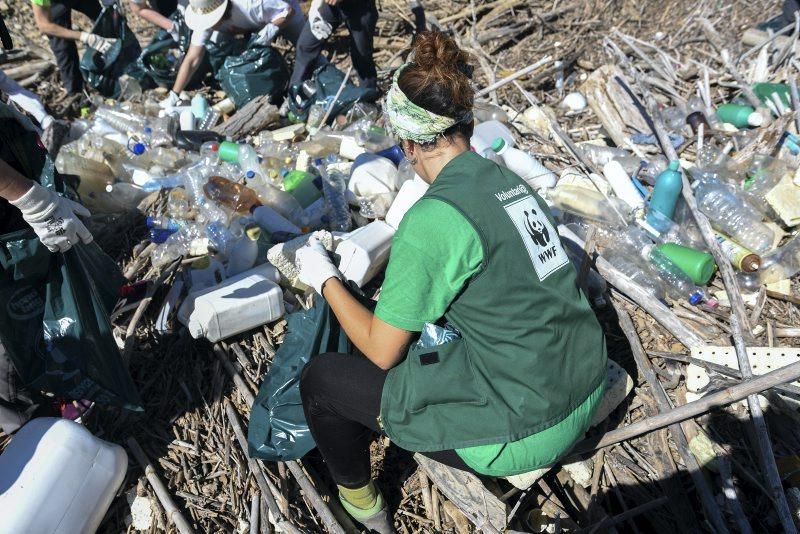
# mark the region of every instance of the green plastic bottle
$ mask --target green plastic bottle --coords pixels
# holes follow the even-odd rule
[[[764,118],[760,113],[755,111],[752,107],[743,105],[729,103],[720,105],[716,111],[716,115],[723,123],[729,123],[738,128],[742,128],[750,126],[755,127],[761,126],[764,122]]]
[[[704,285],[708,283],[716,270],[717,266],[711,254],[691,248],[673,243],[664,243],[655,246],[657,250],[669,259],[690,277],[695,284]]]
[[[239,143],[228,141],[224,141],[219,144],[218,155],[221,160],[228,162],[235,163],[239,163]]]
[[[320,190],[314,183],[315,177],[313,174],[299,170],[293,170],[286,174],[284,178],[284,190],[294,196],[302,207],[306,208],[323,196]]]
[[[765,104],[768,102],[772,102],[772,94],[777,94],[786,106],[791,106],[790,90],[788,84],[772,83],[755,83],[752,88],[756,96]]]

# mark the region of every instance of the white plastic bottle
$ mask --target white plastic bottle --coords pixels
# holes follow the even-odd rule
[[[51,418],[35,418],[22,427],[16,434],[0,457],[0,533],[89,533],[97,530],[125,477],[128,461],[124,448],[95,437],[83,426],[67,419]]]
[[[363,287],[369,281],[385,266],[388,261],[392,238],[396,230],[383,221],[376,220],[352,232],[337,246],[335,251],[340,257],[339,269],[346,278],[356,283],[359,287]]]
[[[475,152],[479,154],[483,154],[485,150],[490,149],[495,140],[499,137],[503,139],[507,146],[514,147],[515,143],[513,136],[508,127],[501,122],[496,120],[489,120],[475,125],[470,143]]]
[[[283,292],[278,284],[279,274],[273,265],[266,263],[227,279],[222,284],[196,292],[190,292],[178,312],[178,320],[188,327],[190,333],[194,339],[204,338],[214,342],[276,320],[284,315]]]
[[[408,210],[425,194],[429,186],[419,177],[415,175],[414,179],[407,181],[402,185],[389,210],[385,218],[386,223],[396,230],[399,228],[400,223]]]
[[[244,233],[240,239],[232,246],[229,255],[226,273],[227,277],[232,277],[250,269],[254,266],[258,255],[258,241],[261,231],[259,227],[253,224],[245,229]]]
[[[252,216],[257,225],[269,233],[283,232],[291,234],[301,234],[302,230],[271,207],[266,205],[263,205],[253,209]]]
[[[527,182],[529,186],[535,190],[554,187],[557,181],[557,176],[534,157],[525,152],[507,144],[503,138],[499,137],[493,141],[491,148],[501,158],[504,165]]]
[[[369,196],[398,190],[398,169],[389,159],[372,154],[362,154],[356,158],[351,170],[351,174],[347,188],[357,196]]]
[[[611,160],[603,166],[603,174],[613,190],[616,196],[622,200],[630,207],[632,211],[637,212],[644,210],[645,205],[644,200],[639,192],[633,184],[630,176],[625,170],[621,164],[615,160]]]

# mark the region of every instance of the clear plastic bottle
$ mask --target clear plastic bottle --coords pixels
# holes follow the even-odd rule
[[[243,143],[239,145],[238,163],[244,176],[251,172],[255,175],[259,175],[263,174],[260,164],[259,157],[254,148],[248,144]]]
[[[619,162],[628,174],[634,174],[639,168],[642,162],[639,157],[622,148],[597,145],[589,143],[583,143],[578,146],[584,155],[596,166],[601,168],[610,161],[615,160]]]
[[[328,171],[325,164],[321,159],[317,159],[314,164],[322,179],[323,194],[330,225],[332,231],[348,232],[352,227],[352,216],[345,195],[347,188],[346,178],[342,173],[337,170]]]
[[[764,253],[771,249],[774,239],[774,232],[761,221],[760,217],[747,208],[731,191],[725,184],[713,179],[704,179],[693,184],[699,209],[707,216],[714,226],[743,246],[757,253]]]
[[[762,154],[756,154],[746,173],[746,179],[742,185],[742,194],[748,202],[762,213],[767,215],[774,214],[773,210],[766,200],[766,196],[788,172],[788,168],[785,163],[778,159]]]
[[[233,182],[220,176],[211,176],[203,187],[203,190],[208,198],[239,213],[249,213],[252,209],[260,204],[257,193],[253,190],[244,185]]]
[[[394,192],[373,195],[358,198],[359,206],[359,213],[364,217],[368,219],[381,219],[385,218],[389,210],[396,195]]]
[[[153,266],[159,268],[166,265],[180,256],[189,254],[193,248],[198,248],[195,242],[204,238],[205,230],[201,225],[195,224],[188,224],[173,234],[163,243],[159,245],[153,252],[151,259]]]
[[[694,284],[689,276],[663,254],[655,249],[655,245],[650,245],[641,250],[642,257],[647,258],[658,273],[662,280],[666,283],[668,293],[674,300],[686,299],[690,304],[695,305],[705,301],[710,307],[716,307],[719,303],[707,294],[706,290]]]
[[[172,145],[177,128],[177,123],[173,116],[167,115],[166,116],[153,119],[151,125],[151,130],[152,130],[150,142],[153,147],[167,147]]]
[[[194,213],[192,212],[188,195],[184,187],[175,187],[169,192],[167,204],[167,213],[173,218],[186,220],[194,217]]]
[[[147,122],[143,118],[131,113],[128,113],[107,107],[100,107],[95,114],[96,118],[100,119],[113,128],[118,131],[125,134],[138,134],[142,132]]]
[[[248,187],[255,191],[261,204],[270,207],[294,224],[301,228],[307,227],[309,221],[302,207],[299,203],[293,196],[263,179],[256,179],[247,183]]]
[[[754,273],[737,273],[740,285],[749,290],[753,291],[758,290],[760,285],[772,283],[791,278],[800,271],[800,236],[796,236],[785,244],[772,252],[761,257],[761,263],[758,271]]]
[[[608,224],[613,227],[626,226],[630,220],[625,218],[630,211],[627,205],[620,200],[613,197],[604,197],[600,192],[586,188],[566,185],[554,188],[548,191],[548,196],[555,206],[564,211],[575,214],[594,221]]]
[[[480,122],[483,122],[491,120],[496,120],[501,122],[508,123],[509,119],[508,114],[499,106],[486,102],[475,102],[473,108],[473,113],[476,120]]]
[[[610,264],[627,277],[657,299],[665,301],[667,292],[666,285],[652,268],[646,265],[642,265],[630,260],[630,255],[626,252],[611,249],[603,251],[602,255]]]
[[[242,227],[237,223],[232,223],[229,227],[220,221],[213,221],[207,225],[206,231],[210,247],[223,258],[228,259],[235,243],[242,238],[244,233]]]
[[[226,275],[230,277],[234,276],[251,268],[255,265],[258,254],[258,240],[260,236],[260,228],[253,224],[244,227],[242,234],[229,249],[228,262],[226,270]]]

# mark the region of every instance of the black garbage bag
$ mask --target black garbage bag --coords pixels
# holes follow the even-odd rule
[[[161,29],[154,36],[148,45],[144,48],[136,61],[127,70],[127,74],[137,79],[143,88],[151,88],[157,86],[172,88],[182,61],[191,43],[192,32],[185,23],[182,13],[178,10],[169,17],[178,28],[178,41],[176,42],[168,31]],[[206,54],[202,63],[187,84],[187,90],[197,87],[209,71],[210,67]]]
[[[28,387],[72,399],[85,399],[135,410],[141,410],[141,401],[131,378],[123,363],[112,333],[109,315],[117,300],[117,292],[124,279],[115,263],[95,244],[78,244],[65,253],[50,253],[28,226],[11,221],[1,221],[6,233],[0,234],[0,339],[22,380]],[[0,156],[24,175],[51,189],[76,200],[75,192],[57,172],[53,162],[37,142],[37,135],[23,128],[5,106],[0,106]],[[7,210],[8,217],[20,217],[18,211]]]
[[[253,36],[248,43],[241,40],[220,44],[209,54],[212,67],[216,69],[215,75],[225,93],[231,98],[237,108],[241,108],[257,96],[268,95],[274,100],[285,92],[290,74],[285,60],[278,50],[272,47],[256,43],[257,36]],[[224,61],[218,61],[224,57]]]
[[[105,37],[117,39],[116,43],[104,55],[87,47],[80,62],[80,69],[86,82],[104,96],[114,98],[118,97],[120,89],[119,79],[140,55],[141,48],[135,35],[128,26],[125,17],[116,3],[103,8],[92,29],[92,33]]]
[[[276,353],[271,367],[260,388],[252,408],[248,430],[248,449],[251,456],[270,461],[286,461],[300,458],[315,447],[304,415],[299,388],[299,381],[302,369],[311,358],[325,352],[349,352],[349,341],[325,299],[319,299],[312,308],[290,314],[287,319],[288,332],[283,343]]]
[[[346,75],[330,62],[314,70],[313,78],[315,82],[316,92],[314,96],[316,103],[326,107],[330,105]],[[354,103],[359,101],[372,102],[379,97],[378,89],[358,87],[348,80],[340,95],[333,104],[329,117],[331,122],[338,114],[346,113]]]

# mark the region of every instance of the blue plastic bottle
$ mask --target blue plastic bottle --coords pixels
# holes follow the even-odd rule
[[[680,171],[679,173],[680,163],[676,160],[671,160],[667,169],[658,175],[651,197],[649,205],[649,212],[656,211],[669,219],[673,217],[676,205],[682,190],[682,179]],[[663,228],[663,223],[658,216],[652,216],[648,213],[645,220],[658,231],[664,231],[668,228]]]

